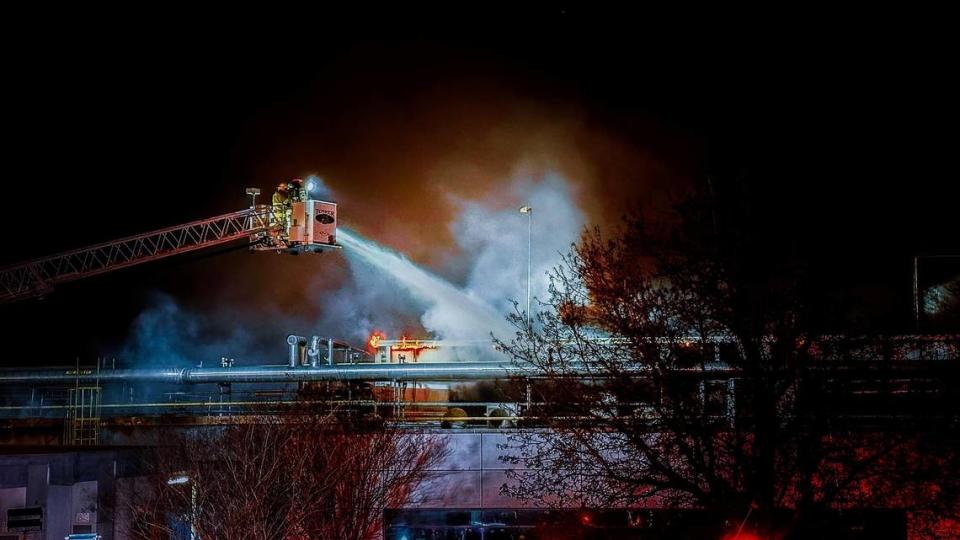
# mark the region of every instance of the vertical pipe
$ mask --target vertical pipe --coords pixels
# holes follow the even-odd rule
[[[298,342],[297,336],[293,335],[289,335],[286,340],[288,345],[288,366],[291,368],[296,367],[297,358]]]
[[[333,338],[328,338],[328,340],[327,365],[332,366],[334,362],[333,357],[334,342]]]
[[[913,298],[914,304],[915,326],[915,330],[918,334],[920,331],[920,311],[919,288],[918,274],[919,256],[914,256],[913,261]]]
[[[306,338],[292,334],[287,337],[288,351],[288,363],[290,368],[296,367],[300,359],[300,347],[306,343]]]
[[[311,367],[317,367],[319,359],[320,351],[319,347],[320,347],[321,338],[318,336],[312,336],[310,339],[310,343],[307,352],[307,358],[309,359],[309,363]]]
[[[528,253],[527,276],[526,299],[526,309],[527,315],[528,331],[532,331],[532,322],[530,310],[531,282],[532,246],[532,208],[528,213]]]

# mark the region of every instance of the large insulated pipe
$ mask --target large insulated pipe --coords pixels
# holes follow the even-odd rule
[[[36,370],[0,369],[0,384],[38,385],[49,384],[66,384],[126,381],[136,381],[166,383],[268,383],[326,381],[438,381],[496,380],[517,376],[537,377],[543,374],[539,371],[520,367],[508,362],[466,362],[462,363],[352,364],[338,364],[311,369],[283,366],[263,366],[216,368],[120,369],[97,372],[93,369],[81,369],[79,375],[74,368]],[[567,368],[564,373],[571,376],[603,377],[596,366],[574,365]],[[727,366],[710,364],[706,366],[708,371],[720,373],[731,371]],[[678,371],[700,373],[699,368]],[[647,370],[636,368],[637,375],[641,375]]]
[[[68,384],[94,382],[138,381],[164,383],[254,383],[351,380],[379,381],[406,380],[468,380],[504,378],[521,372],[514,366],[497,362],[477,362],[473,363],[439,364],[337,364],[333,366],[322,365],[316,369],[284,366],[262,366],[219,368],[121,369],[100,371],[99,376],[95,369],[80,369],[79,373],[73,368],[32,370],[0,369],[0,384]]]
[[[98,374],[96,369],[82,368],[78,371],[74,368],[51,368],[40,370],[28,370],[8,369],[0,370],[0,384],[30,384],[34,385],[53,384],[62,384],[71,380],[83,383],[103,383],[125,381],[136,381],[162,383],[176,383],[183,382],[183,375],[186,369],[178,368],[138,369],[119,369],[103,370]]]
[[[301,348],[306,344],[306,338],[292,334],[287,337],[288,351],[288,366],[291,368],[295,368],[299,362],[301,353],[300,352]]]

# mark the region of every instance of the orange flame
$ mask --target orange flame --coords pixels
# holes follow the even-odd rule
[[[386,337],[382,332],[374,331],[371,335],[368,341],[368,345],[371,350],[375,350],[378,349],[380,341]]]
[[[418,339],[414,340],[413,339],[409,340],[404,336],[402,336],[399,345],[390,345],[390,351],[399,351],[412,352],[415,360],[417,359],[422,351],[428,349],[437,349],[438,345],[434,342],[426,342]]]

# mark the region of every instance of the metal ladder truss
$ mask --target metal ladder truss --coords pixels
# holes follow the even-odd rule
[[[22,263],[0,270],[0,304],[43,295],[51,291],[55,285],[167,257],[226,243],[268,231],[271,226],[271,206],[265,205],[112,241]]]

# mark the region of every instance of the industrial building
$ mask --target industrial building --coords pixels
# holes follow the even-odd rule
[[[544,525],[561,526],[570,515],[557,515],[545,505],[510,499],[500,488],[510,481],[504,455],[510,435],[519,431],[543,429],[527,420],[526,413],[536,406],[528,389],[542,374],[533,369],[512,363],[488,342],[373,338],[359,346],[334,337],[291,335],[277,345],[277,361],[268,365],[240,365],[228,357],[191,366],[132,366],[110,359],[61,367],[28,366],[0,370],[0,540],[53,540],[72,534],[95,534],[106,540],[123,538],[131,518],[117,504],[143,474],[137,459],[138,449],[158,445],[167,433],[227,425],[248,418],[283,414],[304,401],[314,401],[345,415],[372,416],[413,433],[432,432],[445,440],[451,454],[432,470],[413,506],[388,510],[382,535],[392,540],[447,538],[535,538]],[[336,249],[336,204],[310,200],[294,202],[288,215],[255,201],[260,190],[250,189],[251,208],[28,262],[0,271],[0,301],[7,302],[48,294],[55,285],[120,268],[243,239],[253,251],[302,253]],[[858,349],[858,338],[843,336],[824,340],[819,349],[824,360],[848,366],[837,383],[847,397],[835,415],[860,429],[883,431],[892,422],[917,422],[929,407],[959,402],[960,336],[892,336]],[[678,374],[691,380],[692,396],[732,423],[738,418],[738,373],[726,360],[730,350],[722,340],[703,344],[711,354],[700,366]],[[658,538],[677,521],[696,523],[694,510],[596,508],[587,520],[603,537]],[[860,537],[904,538],[908,517],[902,508],[847,513],[837,525],[859,531]],[[570,376],[598,377],[591,365],[572,365]],[[645,377],[639,366],[629,376]]]
[[[374,414],[405,430],[436,433],[448,442],[450,455],[431,472],[415,507],[395,509],[387,514],[385,538],[440,538],[439,534],[463,534],[465,538],[516,538],[525,530],[529,539],[550,515],[548,510],[510,499],[501,492],[508,467],[501,459],[510,433],[538,428],[522,422],[529,404],[522,400],[506,401],[497,382],[535,380],[537,375],[504,361],[448,362],[477,350],[479,343],[445,343],[441,341],[381,340],[373,350],[352,347],[334,340],[293,336],[288,340],[286,363],[268,366],[238,366],[226,359],[217,367],[127,369],[106,360],[95,366],[0,370],[0,452],[0,514],[6,522],[0,526],[3,539],[63,538],[65,534],[94,532],[106,539],[123,538],[124,512],[103,510],[138,477],[136,448],[157,444],[166,432],[229,424],[250,415],[280,414],[318,384],[333,390],[325,396],[343,414]],[[895,381],[904,399],[915,399],[917,392],[907,392],[907,386],[921,387],[936,403],[957,390],[955,383],[960,345],[959,336],[902,336],[888,340],[880,356],[857,359],[865,371],[884,366],[893,369],[875,383]],[[719,363],[697,374],[704,399],[717,403],[720,414],[735,416],[737,374]],[[651,531],[678,517],[676,512],[650,508],[643,512],[609,509],[603,515],[607,532],[623,529],[632,534],[645,527]],[[903,537],[907,518],[904,512],[848,513],[844,519],[868,533],[879,526],[891,538]],[[850,417],[868,428],[896,416],[890,409],[867,419],[851,401]],[[15,517],[25,509],[40,509],[42,525],[38,530]],[[870,401],[873,389],[860,385],[854,398]],[[466,414],[449,416],[454,407]]]

